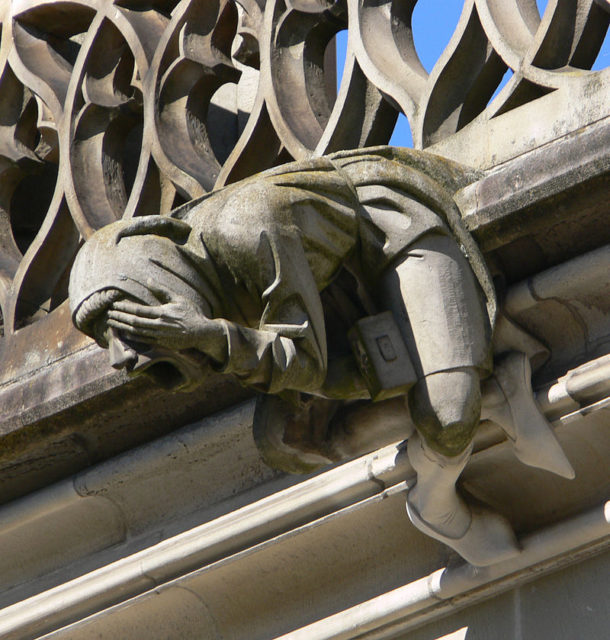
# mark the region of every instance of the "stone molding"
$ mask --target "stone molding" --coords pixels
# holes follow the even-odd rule
[[[415,476],[402,447],[394,444],[303,481],[297,477],[279,477],[264,466],[249,437],[254,406],[250,403],[190,426],[2,508],[2,533],[5,583],[0,598],[6,605],[23,600],[0,613],[0,620],[21,620],[21,612],[32,611],[32,623],[65,620],[74,605],[81,616],[92,607],[103,610],[128,594],[137,595],[222,558],[228,558],[301,528],[360,504],[404,492]],[[599,442],[608,405],[607,357],[576,369],[538,393],[538,400],[579,466],[578,478],[561,499],[540,496],[540,472],[520,472],[527,490],[532,506],[529,524],[521,522],[520,530],[551,526],[559,512],[569,517],[603,498],[602,468],[584,460],[592,442]],[[464,482],[474,495],[487,486],[490,468],[511,458],[510,447],[499,430],[483,424],[476,439],[474,456]],[[230,479],[236,474],[226,460],[240,456],[240,486]],[[516,497],[509,492],[503,498],[502,510],[517,508],[523,520],[524,509],[510,503]],[[377,441],[378,448],[400,435],[389,431]],[[492,479],[486,500],[499,488]],[[52,540],[45,537],[49,529],[58,533]],[[85,584],[100,585],[91,591],[83,590]],[[545,508],[548,513],[541,522],[538,516]],[[561,524],[554,526],[561,538]]]
[[[101,549],[83,549],[85,557],[130,539],[147,530],[145,549],[112,561],[112,554],[101,554],[102,567],[28,598],[7,591],[4,597],[21,601],[0,611],[0,629],[6,638],[33,638],[93,613],[100,617],[120,603],[138,608],[140,599],[178,585],[205,570],[213,571],[217,563],[235,562],[281,539],[290,547],[301,536],[329,518],[341,518],[353,510],[366,510],[379,501],[404,492],[415,477],[405,454],[398,445],[389,445],[369,455],[282,489],[269,474],[267,482],[235,499],[224,499],[227,513],[154,544],[155,531],[165,531],[169,520],[177,521],[178,513],[162,514],[163,508],[143,518],[142,505],[151,501],[150,469],[155,467],[168,491],[188,497],[182,508],[196,508],[195,484],[205,484],[222,469],[222,446],[234,454],[236,445],[229,445],[244,425],[249,428],[253,406],[245,406],[176,434],[84,474],[70,482],[52,487],[18,504],[4,507],[2,521],[18,534],[13,541],[27,540],[27,529],[63,526],[62,538],[79,533],[84,516],[98,532],[92,539]],[[581,501],[589,499],[581,494],[570,518],[540,527],[519,538],[524,550],[518,557],[482,570],[464,564],[438,570],[428,576],[301,630],[295,637],[330,638],[352,637],[354,619],[360,632],[371,632],[391,622],[405,629],[423,622],[429,614],[462,607],[545,573],[601,552],[610,540],[610,531],[603,503],[579,514]],[[563,410],[555,419],[556,426],[568,425],[562,432],[564,441],[583,431],[585,417],[598,416],[598,427],[603,423],[608,401],[606,396],[581,412]],[[508,444],[482,431],[472,465],[490,467]],[[590,377],[591,366],[570,373],[572,378],[589,374],[590,392],[599,385]],[[557,389],[548,394],[554,401],[547,413],[566,401]],[[534,488],[540,479],[532,475],[529,499],[543,503]],[[115,530],[115,538],[100,539],[99,532]],[[595,485],[579,472],[581,487]],[[72,546],[68,554],[77,565],[81,564]],[[269,491],[266,497],[256,499],[256,491]],[[2,555],[8,559],[19,551],[15,549]],[[602,494],[597,491],[592,498],[595,505]],[[215,514],[212,504],[206,512]],[[68,565],[66,556],[60,564]]]

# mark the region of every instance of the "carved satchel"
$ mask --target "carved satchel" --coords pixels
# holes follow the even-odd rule
[[[361,373],[367,385],[373,401],[379,401],[407,393],[411,386],[416,382],[417,378],[408,350],[391,311],[387,311],[382,313],[360,319],[351,329],[348,336]]]

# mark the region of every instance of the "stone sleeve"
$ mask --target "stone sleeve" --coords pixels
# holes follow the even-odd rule
[[[310,334],[307,323],[303,326],[279,326],[274,330],[265,330],[248,328],[222,319],[227,345],[226,360],[218,366],[217,370],[223,373],[232,373],[248,386],[267,393],[279,393],[288,389],[313,392],[321,387],[325,375],[325,368],[320,359],[318,349],[309,340]]]

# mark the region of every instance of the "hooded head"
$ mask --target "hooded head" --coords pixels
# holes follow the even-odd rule
[[[191,351],[176,352],[144,343],[133,343],[107,325],[107,312],[116,301],[125,299],[148,305],[160,305],[177,295],[186,298],[208,317],[214,317],[218,314],[220,301],[217,291],[214,267],[201,243],[193,250],[188,243],[191,227],[183,221],[157,216],[150,216],[113,223],[97,231],[83,246],[77,256],[70,275],[69,294],[73,321],[76,327],[96,340],[101,347],[108,348],[112,366],[139,373],[145,370],[164,386],[172,388],[190,388],[201,375],[201,356]]]

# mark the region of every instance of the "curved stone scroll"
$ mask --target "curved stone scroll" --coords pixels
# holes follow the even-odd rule
[[[407,115],[416,148],[424,148],[553,92],[570,91],[576,86],[583,95],[603,83],[608,71],[589,71],[603,41],[609,18],[607,2],[550,0],[542,17],[534,0],[465,0],[456,30],[430,73],[422,67],[413,38],[412,16],[416,0],[152,0],[17,0],[3,4],[0,22],[0,307],[6,336],[51,311],[66,298],[66,274],[80,240],[114,220],[147,214],[166,213],[181,203],[275,165],[341,150],[388,143],[398,114]],[[348,28],[348,47],[342,81],[336,96],[329,90],[336,76],[326,53],[336,33]],[[494,97],[505,71],[512,70],[512,77]]]

